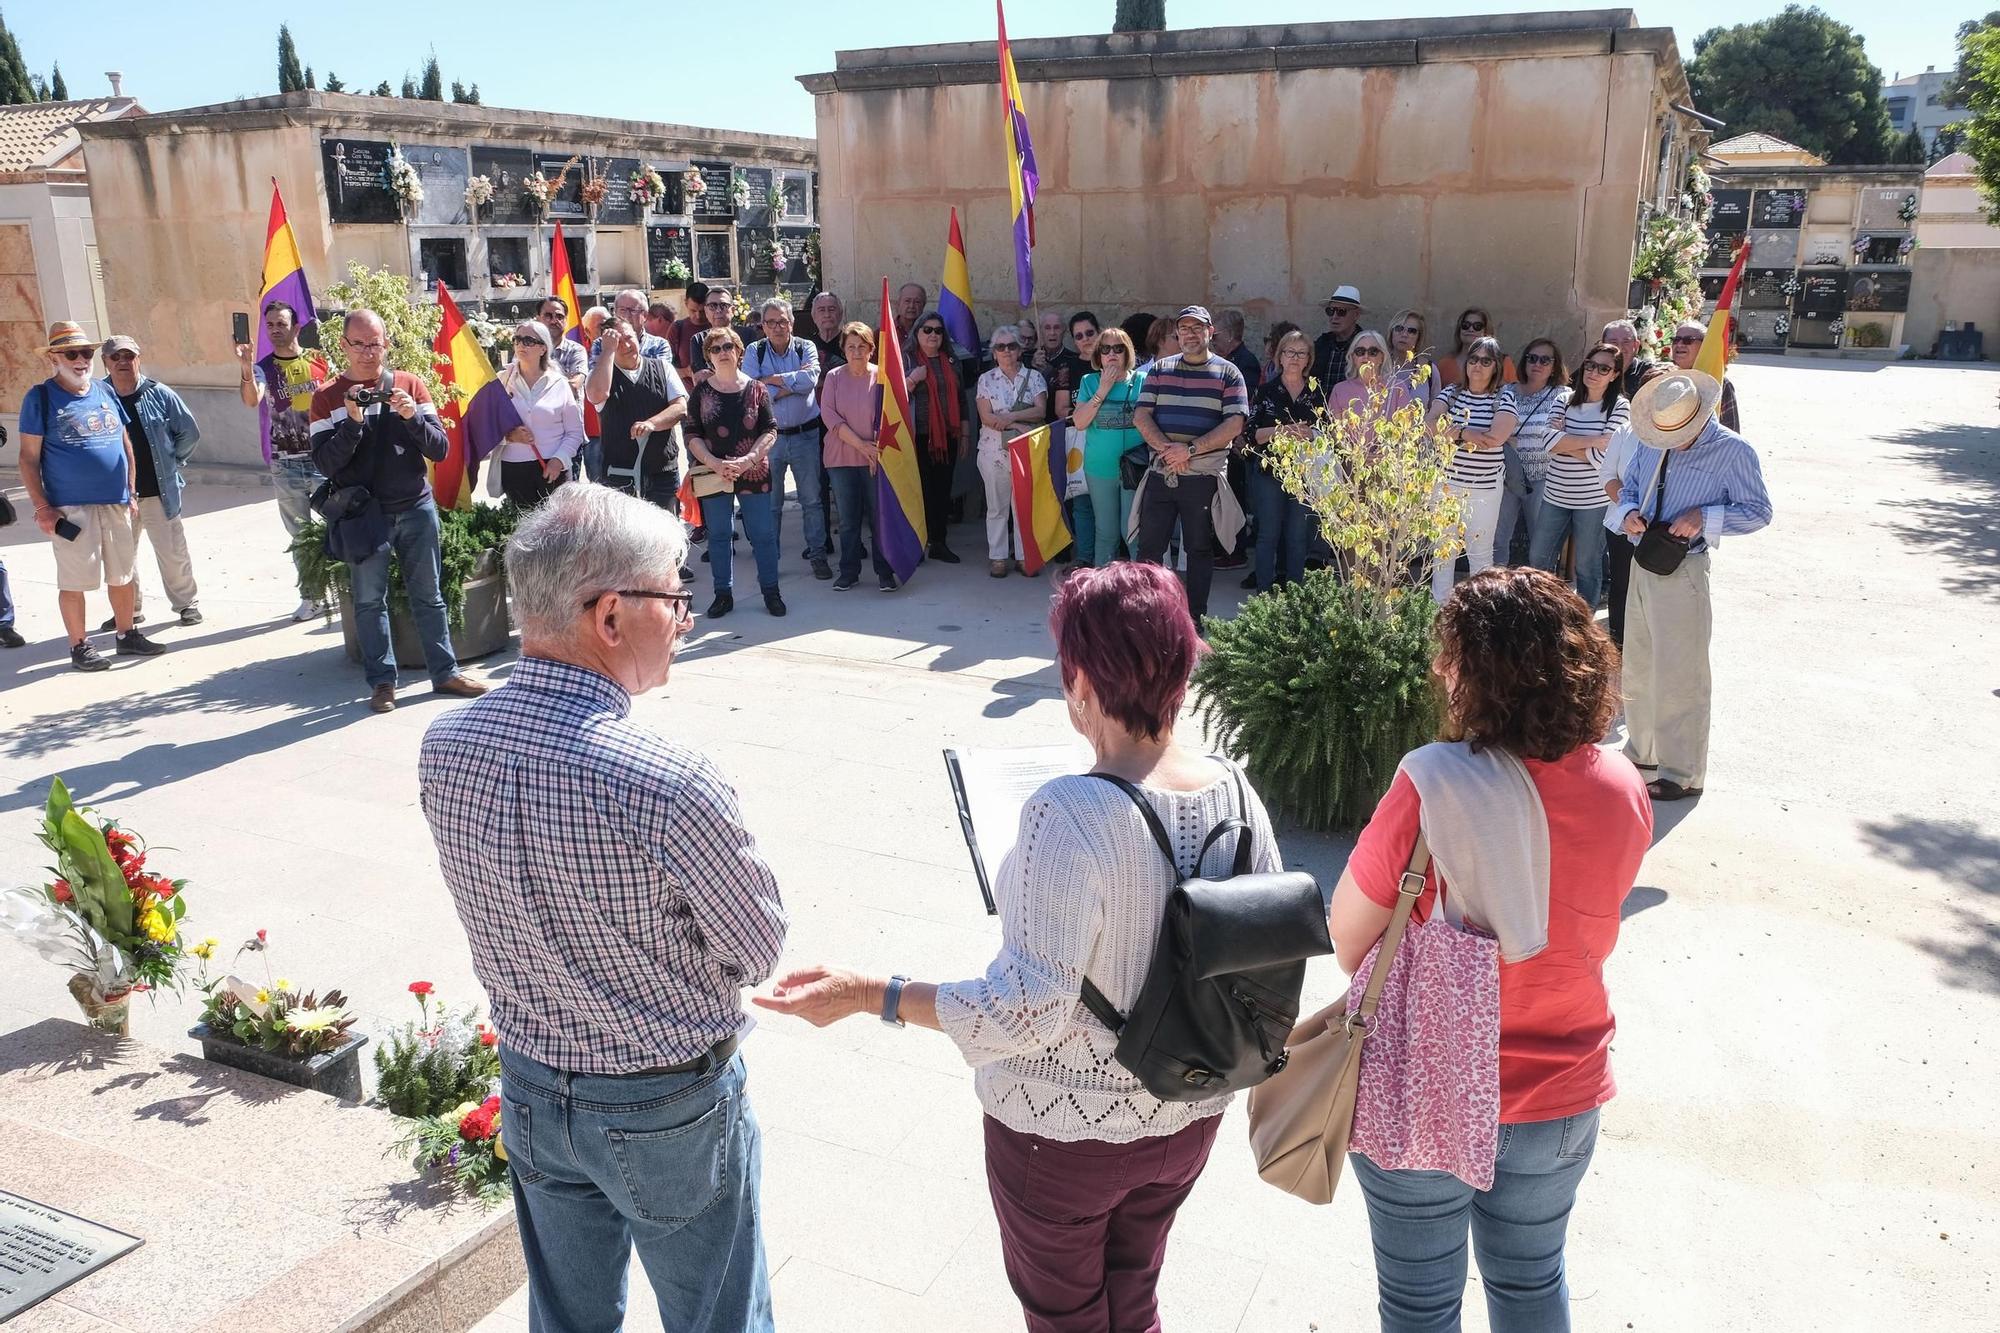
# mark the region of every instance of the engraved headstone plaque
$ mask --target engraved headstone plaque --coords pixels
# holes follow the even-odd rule
[[[769,227],[775,222],[769,202],[769,197],[773,184],[773,171],[769,168],[750,167],[742,169],[742,175],[747,185],[749,198],[747,207],[742,210],[737,219],[739,226]]]
[[[648,283],[655,288],[684,285],[685,279],[669,280],[665,273],[666,265],[677,260],[692,272],[693,266],[692,240],[688,228],[677,226],[651,226],[646,230]]]
[[[457,225],[469,222],[463,194],[470,174],[470,156],[465,148],[404,143],[400,147],[405,158],[417,171],[425,194],[418,205],[415,221],[422,224]]]
[[[1745,350],[1781,351],[1787,346],[1791,317],[1788,312],[1772,310],[1748,310],[1735,317],[1736,331]]]
[[[1915,186],[1892,188],[1872,188],[1861,191],[1858,230],[1867,232],[1911,230],[1915,225],[1914,217],[1906,219],[1901,215],[1906,207],[1914,207],[1919,197],[1919,192]]]
[[[526,196],[523,183],[534,168],[534,158],[529,151],[474,145],[472,152],[473,172],[489,177],[494,190],[494,197],[482,210],[482,222],[490,224],[525,224],[539,221],[538,214]]]
[[[642,210],[632,195],[631,176],[641,166],[637,159],[612,158],[597,160],[597,169],[605,184],[605,194],[599,205],[596,222],[601,226],[632,225],[642,221]]]
[[[1754,229],[1787,228],[1797,230],[1802,224],[1805,216],[1808,191],[1801,189],[1757,190],[1753,195],[1750,226]]]
[[[398,201],[387,187],[387,166],[391,145],[385,141],[322,139],[322,164],[331,221],[355,223],[393,223],[402,220]]]
[[[1751,192],[1747,189],[1716,189],[1711,192],[1714,202],[1707,228],[1710,234],[1740,234],[1748,229]]]
[[[699,217],[730,217],[734,211],[731,195],[733,172],[729,163],[705,161],[692,164],[702,175],[706,188],[693,199],[694,214]]]
[[[587,216],[581,193],[586,165],[580,158],[562,180],[561,187],[551,198],[547,215],[550,220],[580,220]],[[566,154],[538,154],[534,155],[534,167],[553,184],[561,176],[572,155]]]
[[[1844,270],[1803,271],[1799,276],[1799,289],[1794,298],[1793,308],[1797,313],[1831,317],[1846,308],[1848,276]]]
[[[1711,234],[1707,237],[1705,253],[1701,262],[1703,268],[1727,270],[1733,264],[1735,247],[1745,239],[1742,234]]]
[[[1794,267],[1797,263],[1800,236],[1796,230],[1754,230],[1750,234],[1751,250],[1749,265],[1760,267]]]
[[[1839,346],[1841,315],[1837,312],[1823,314],[1807,312],[1794,315],[1789,332],[1789,346],[1829,349]]]
[[[1789,309],[1797,280],[1792,270],[1772,268],[1747,268],[1739,292],[1739,299],[1743,309]]]
[[[816,229],[809,226],[796,227],[781,227],[778,232],[779,238],[786,248],[788,260],[786,267],[777,277],[777,283],[786,286],[810,286],[812,279],[805,257],[807,244],[814,235]]]
[[[5,1191],[0,1191],[0,1324],[142,1245],[140,1239]]]
[[[1885,312],[1902,312],[1908,310],[1912,275],[1908,268],[1900,268],[1892,270],[1867,271],[1858,269],[1852,276],[1847,293],[1847,309],[1854,311]]]

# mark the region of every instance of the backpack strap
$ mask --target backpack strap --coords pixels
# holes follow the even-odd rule
[[[1155,811],[1133,784],[1115,775],[1094,771],[1083,775],[1103,780],[1115,786],[1125,793],[1141,814],[1155,841],[1179,878],[1180,873],[1177,859],[1169,836]]]

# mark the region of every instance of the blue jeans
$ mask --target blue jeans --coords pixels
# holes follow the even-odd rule
[[[1564,1119],[1501,1125],[1494,1184],[1479,1192],[1445,1171],[1385,1171],[1357,1153],[1349,1157],[1367,1204],[1377,1270],[1382,1333],[1457,1333],[1466,1283],[1468,1223],[1486,1297],[1491,1333],[1564,1333],[1571,1328],[1564,1256],[1567,1222],[1597,1139],[1598,1109]]]
[[[862,561],[862,527],[865,522],[873,531],[874,525],[876,477],[873,471],[865,466],[836,466],[826,469],[841,518],[838,574],[844,579],[859,577]],[[871,543],[872,568],[878,577],[893,575],[893,568],[884,556],[878,532]]]
[[[717,594],[732,592],[733,585],[733,539],[735,514],[740,511],[745,532],[750,541],[757,568],[760,588],[765,591],[776,590],[780,578],[777,540],[769,495],[747,494],[740,496],[727,492],[700,498],[702,520],[710,536],[708,547],[711,574]]]
[[[0,626],[12,626],[15,616],[15,610],[4,559],[0,559]]]
[[[295,538],[300,530],[315,519],[310,507],[310,498],[325,479],[308,456],[276,456],[271,462],[270,471],[283,524],[289,538]],[[302,557],[294,555],[293,559],[303,575]]]
[[[1073,539],[1067,559],[1083,566],[1094,565],[1096,534],[1092,503],[1087,493],[1065,502],[1064,509],[1070,523]]]
[[[1302,581],[1306,555],[1313,529],[1312,515],[1300,501],[1288,493],[1277,479],[1260,464],[1253,463],[1249,469],[1252,508],[1256,518],[1254,566],[1257,589],[1270,589],[1281,575],[1286,582]],[[1281,547],[1283,566],[1278,567]]]
[[[1495,535],[1494,564],[1512,564],[1512,547],[1517,531],[1525,536],[1531,546],[1534,521],[1541,507],[1542,484],[1528,481],[1524,472],[1517,487],[1513,470],[1510,464]]]
[[[1573,534],[1573,557],[1576,590],[1587,606],[1594,609],[1602,585],[1607,537],[1604,521],[1608,506],[1598,506],[1587,509],[1569,509],[1544,501],[1534,515],[1531,529],[1530,564],[1541,569],[1554,572],[1564,537]]]
[[[1092,537],[1091,564],[1100,568],[1109,565],[1115,558],[1124,533],[1130,493],[1122,490],[1119,478],[1114,475],[1109,477],[1087,476],[1089,512]],[[1084,540],[1080,526],[1078,536],[1079,548]],[[1079,502],[1079,509],[1087,508],[1083,502]]]
[[[427,671],[434,686],[456,674],[458,666],[451,643],[446,608],[440,590],[440,519],[434,503],[428,500],[408,510],[388,515],[391,527],[390,546],[364,562],[349,565],[357,632],[366,678],[371,687],[398,681],[390,631],[390,614],[387,602],[390,556],[393,551],[400,568],[413,619],[422,645]]]
[[[706,1073],[616,1076],[565,1073],[503,1047],[501,1134],[509,1157],[517,1223],[529,1279],[529,1324],[534,1333],[615,1330],[623,1323],[630,1252],[636,1247],[655,1293],[663,1326],[678,1333],[768,1333],[774,1326],[760,1216],[761,1136],[746,1094],[746,1070],[740,1054]]]
[[[601,484],[605,481],[606,467],[604,460],[604,449],[601,437],[592,437],[586,440],[582,450],[582,458],[584,474],[588,480]]]
[[[828,552],[828,528],[821,487],[823,465],[820,427],[815,426],[795,435],[780,435],[770,457],[772,483],[771,500],[774,539],[782,549],[782,517],[786,471],[790,470],[800,504],[808,559],[824,559]]]

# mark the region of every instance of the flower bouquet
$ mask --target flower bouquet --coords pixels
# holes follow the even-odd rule
[[[201,1022],[188,1033],[202,1043],[204,1059],[351,1101],[360,1101],[361,1084],[358,1054],[367,1037],[349,1032],[356,1020],[343,993],[333,989],[322,995],[295,987],[289,979],[272,976],[267,954],[267,932],[261,929],[237,949],[236,959],[248,952],[266,956],[262,985],[235,976],[211,977],[208,970],[219,944],[212,936],[187,950],[201,962],[196,984],[204,998]]]
[[[707,187],[704,175],[698,168],[690,167],[683,173],[684,189],[685,193],[691,198],[701,195],[706,191]]]
[[[530,204],[541,214],[546,214],[550,201],[556,190],[556,184],[540,172],[528,174],[523,180],[523,193]]]
[[[518,288],[527,285],[527,280],[525,276],[516,272],[495,272],[490,275],[490,281],[495,288],[506,290]]]
[[[630,173],[630,195],[644,210],[656,207],[665,196],[666,184],[661,174],[651,166],[644,166]]]
[[[580,189],[580,196],[583,203],[594,212],[602,203],[608,193],[609,183],[607,178],[593,173],[584,180]]]
[[[385,185],[397,199],[406,215],[420,204],[426,194],[416,167],[401,154],[400,149],[392,147],[388,158]]]
[[[740,170],[732,171],[730,191],[731,203],[736,211],[740,212],[749,210],[751,201],[750,186],[747,176]]]
[[[421,1118],[392,1151],[414,1152],[418,1169],[448,1174],[451,1182],[485,1205],[492,1206],[504,1200],[508,1193],[507,1156],[501,1137],[501,1099],[496,1093],[481,1100],[468,1100],[438,1114]]]
[[[477,1019],[474,1005],[453,1011],[434,998],[435,988],[430,981],[415,981],[408,988],[419,1004],[420,1019],[386,1036],[373,1057],[377,1073],[377,1099],[395,1115],[412,1118],[430,1118],[462,1103],[486,1097],[499,1075],[497,1035]]]
[[[692,279],[691,271],[686,263],[676,258],[667,261],[658,268],[656,275],[658,285],[669,288],[685,288]]]
[[[149,849],[140,838],[109,820],[94,822],[74,803],[65,784],[58,778],[52,780],[38,837],[56,858],[50,883],[0,894],[0,927],[13,932],[43,958],[70,968],[69,988],[93,1028],[122,1035],[128,1033],[130,994],[176,984],[183,953],[179,929],[187,907],[182,893],[188,882],[145,870]]]
[[[482,174],[469,177],[464,191],[464,201],[473,220],[477,220],[478,210],[494,198],[494,186],[490,177]]]

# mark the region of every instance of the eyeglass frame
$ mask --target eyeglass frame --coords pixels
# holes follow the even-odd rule
[[[689,590],[670,592],[647,590],[607,590],[591,597],[582,604],[582,610],[592,610],[604,596],[612,595],[627,598],[664,601],[678,609],[677,621],[692,621],[694,615],[692,608],[694,593]]]

